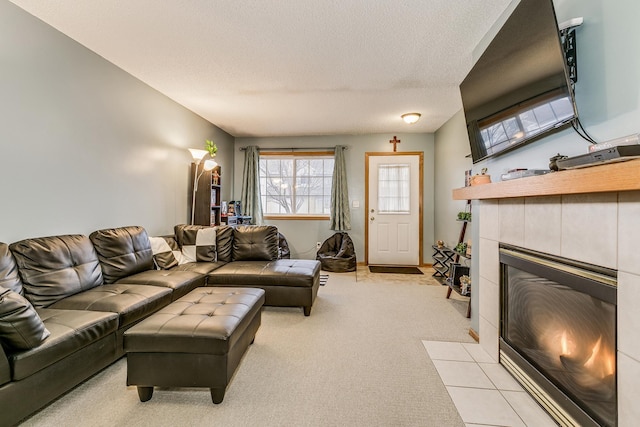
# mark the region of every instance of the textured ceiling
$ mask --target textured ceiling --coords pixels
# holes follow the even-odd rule
[[[512,0],[237,0],[11,0],[16,4],[172,99],[235,136],[268,136],[413,132],[434,132],[462,107],[458,87],[472,66],[472,52]],[[414,111],[422,113],[421,121],[412,125],[403,124],[400,114]]]

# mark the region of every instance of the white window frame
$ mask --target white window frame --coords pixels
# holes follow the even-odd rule
[[[280,191],[286,191],[290,199],[291,209],[300,203],[300,197],[305,197],[310,195],[300,196],[297,191],[298,187],[294,184],[300,177],[295,163],[304,160],[310,160],[327,159],[333,161],[334,157],[333,151],[313,152],[260,152],[260,159],[259,177],[260,181],[260,194],[263,210],[263,218],[268,219],[318,220],[328,220],[330,217],[330,212],[331,184],[333,169],[325,174],[312,176],[316,178],[321,177],[323,182],[321,195],[315,194],[323,198],[323,212],[302,213],[290,212],[275,212],[269,209],[269,205],[267,201],[269,195],[274,193],[274,180],[279,179],[283,181],[283,189]],[[278,177],[271,173],[267,172],[262,161],[277,160],[293,160],[292,176]]]

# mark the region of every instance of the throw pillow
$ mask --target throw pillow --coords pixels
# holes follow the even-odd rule
[[[149,240],[150,240],[154,263],[157,269],[166,270],[174,267],[181,263],[182,259],[182,253],[176,241],[173,237],[150,237]]]
[[[3,346],[9,349],[16,350],[27,350],[36,347],[50,335],[35,309],[23,296],[11,290],[0,287],[0,340]]]
[[[209,228],[193,229],[184,229],[182,237],[182,247],[183,263],[192,262],[216,262],[216,230],[213,226]]]

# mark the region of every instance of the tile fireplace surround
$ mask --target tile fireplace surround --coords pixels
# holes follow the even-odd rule
[[[475,199],[479,207],[474,209],[474,221],[478,222],[480,240],[476,246],[479,263],[479,309],[478,318],[480,345],[494,360],[498,362],[499,316],[499,243],[505,243],[618,270],[617,349],[618,426],[635,425],[640,417],[640,407],[636,398],[640,393],[640,319],[638,312],[640,298],[640,159],[622,163],[554,173],[548,175],[481,186],[454,190],[454,200]]]

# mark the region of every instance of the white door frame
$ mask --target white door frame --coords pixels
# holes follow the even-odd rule
[[[369,266],[369,217],[370,213],[369,204],[369,178],[370,174],[369,167],[369,157],[374,156],[419,156],[419,183],[418,187],[419,195],[419,258],[419,265],[423,265],[423,205],[424,183],[424,152],[365,152],[365,216],[364,220],[365,228],[365,264]]]

